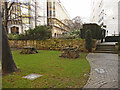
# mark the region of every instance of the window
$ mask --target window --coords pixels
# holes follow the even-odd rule
[[[50,16],[52,16],[52,11],[50,9]]]
[[[55,11],[53,11],[53,15],[55,18]]]

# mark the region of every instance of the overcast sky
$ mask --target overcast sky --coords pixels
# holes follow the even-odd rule
[[[89,20],[91,12],[91,0],[60,0],[61,2],[64,6],[68,12],[71,17],[71,19],[77,16],[80,16],[84,21],[85,22],[89,22]]]

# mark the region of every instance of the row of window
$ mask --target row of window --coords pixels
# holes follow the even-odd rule
[[[103,17],[101,18],[100,19],[98,22],[99,23],[105,18]]]
[[[51,16],[55,17],[55,2],[51,3],[53,2],[47,2],[47,16],[49,17],[53,17]],[[53,3],[53,8],[52,6]]]
[[[101,7],[103,2],[103,0],[101,0],[100,5],[99,3],[99,7]]]
[[[103,9],[100,14],[99,17],[103,14],[104,14],[104,9]]]

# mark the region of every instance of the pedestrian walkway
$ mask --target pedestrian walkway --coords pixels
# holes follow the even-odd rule
[[[116,54],[100,53],[91,53],[87,56],[87,60],[89,61],[91,67],[91,71],[89,79],[87,83],[84,88],[118,88],[118,55]]]

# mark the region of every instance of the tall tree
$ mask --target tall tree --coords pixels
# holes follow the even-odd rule
[[[83,24],[80,16],[77,16],[71,20],[65,19],[64,22],[70,27],[70,31],[78,30],[82,27],[82,23]]]
[[[17,71],[17,68],[14,62],[10,48],[9,44],[8,39],[5,28],[4,27],[3,25],[2,28],[2,72],[3,74],[7,74]]]
[[[82,23],[83,24],[80,16],[76,16],[76,17],[72,19],[73,24],[73,28],[74,30],[78,30],[82,27]]]
[[[14,61],[12,55],[10,48],[8,39],[7,34],[6,32],[8,28],[7,27],[8,22],[9,12],[11,8],[14,3],[15,2],[10,3],[9,8],[8,6],[8,2],[4,2],[4,12],[1,13],[5,13],[2,15],[5,15],[4,25],[2,25],[2,74],[8,74],[14,72],[18,70]]]

